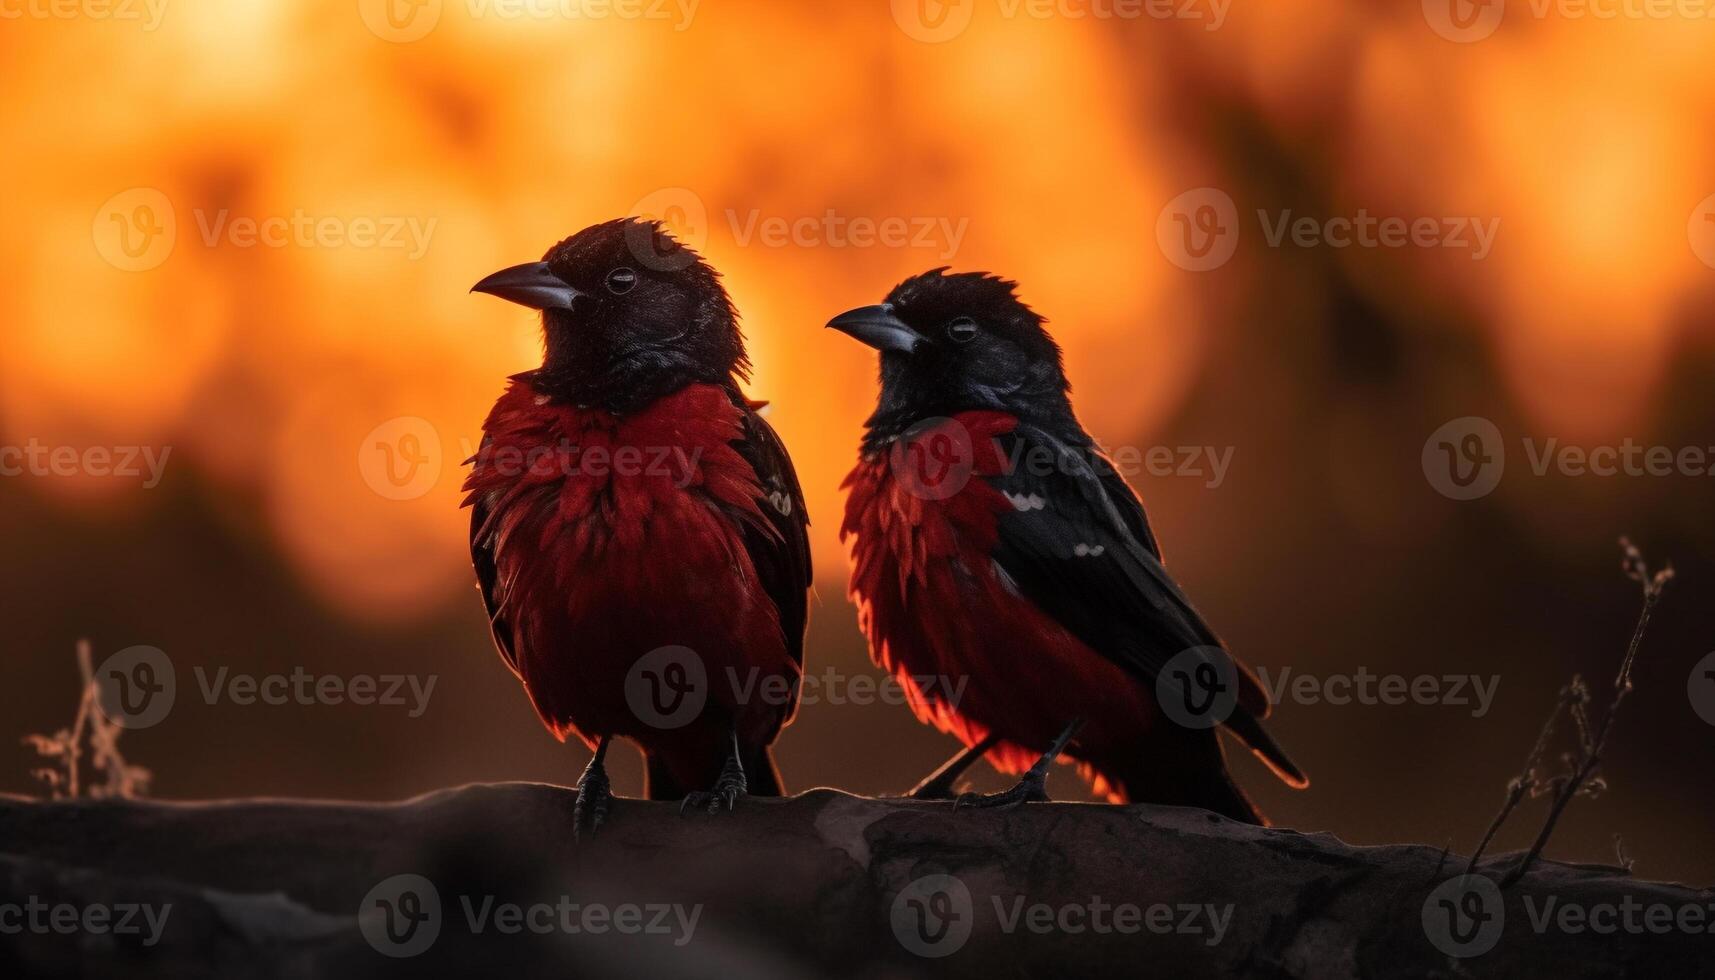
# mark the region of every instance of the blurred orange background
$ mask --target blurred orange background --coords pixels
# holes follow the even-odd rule
[[[1514,2],[1499,22],[1461,29],[1437,5],[1190,0],[1121,16],[1125,3],[901,0],[867,3],[160,0],[62,7],[16,0],[0,24],[0,185],[7,201],[0,231],[0,445],[171,447],[159,486],[113,476],[37,474],[0,478],[6,727],[17,735],[63,724],[75,693],[72,642],[159,645],[184,665],[440,674],[440,703],[421,720],[356,709],[266,709],[184,703],[171,723],[125,740],[166,797],[255,793],[391,797],[474,779],[573,779],[582,751],[552,743],[489,648],[468,563],[459,469],[505,376],[536,364],[540,329],[531,315],[466,290],[586,225],[628,212],[663,217],[724,273],[750,338],[754,397],[768,399],[809,494],[819,577],[810,666],[869,670],[845,600],[838,489],[874,396],[874,359],[821,323],[926,267],[994,270],[1016,279],[1065,347],[1080,415],[1109,445],[1232,447],[1232,470],[1219,486],[1186,476],[1136,478],[1176,572],[1217,627],[1250,662],[1305,671],[1498,672],[1499,707],[1484,719],[1439,708],[1281,707],[1276,729],[1317,781],[1308,794],[1286,794],[1244,760],[1241,776],[1280,822],[1370,840],[1473,843],[1566,677],[1611,675],[1635,609],[1612,543],[1624,531],[1680,568],[1617,733],[1607,799],[1576,805],[1552,853],[1607,861],[1617,831],[1648,874],[1711,877],[1705,817],[1715,786],[1705,761],[1715,735],[1687,706],[1685,671],[1715,645],[1707,574],[1715,557],[1709,477],[1533,477],[1521,451],[1494,495],[1463,503],[1437,495],[1419,464],[1424,440],[1445,420],[1476,414],[1509,435],[1574,444],[1714,445],[1715,19],[1593,16]],[[814,706],[782,740],[787,783],[899,791],[953,747],[896,707]],[[1270,245],[1265,228],[1280,217],[1360,214],[1494,223],[1493,249]],[[1171,254],[1171,202],[1207,187],[1235,202],[1232,260],[1198,273]],[[907,231],[902,242],[864,239],[863,223]],[[407,482],[390,480],[391,451],[418,465]],[[27,790],[25,750],[0,790]],[[1535,810],[1502,843],[1528,842]]]

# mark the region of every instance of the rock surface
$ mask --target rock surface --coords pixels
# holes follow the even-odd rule
[[[1715,976],[1712,892],[1635,880],[1619,868],[1543,863],[1492,903],[1452,894],[1477,916],[1453,922],[1439,903],[1463,862],[1424,846],[1353,847],[1327,835],[1243,826],[1193,809],[1033,803],[1007,812],[959,810],[943,803],[864,799],[822,789],[784,800],[742,800],[734,813],[682,815],[670,804],[620,800],[596,839],[578,847],[570,834],[573,790],[537,784],[469,785],[394,804],[250,800],[192,803],[117,801],[43,802],[0,796],[0,976],[246,977],[496,975],[715,977],[1133,977]],[[1456,931],[1487,951],[1458,959],[1436,947]],[[1502,856],[1479,870],[1496,879],[1516,857]]]

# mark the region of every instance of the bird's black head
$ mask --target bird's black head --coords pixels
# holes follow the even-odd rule
[[[545,340],[544,364],[530,379],[542,392],[580,405],[605,408],[624,415],[691,383],[702,382],[732,387],[748,373],[749,366],[736,314],[717,273],[695,252],[677,241],[656,222],[627,218],[590,226],[550,248],[542,261],[508,268],[489,276],[472,288],[542,311]]]
[[[906,280],[893,289],[883,304],[848,311],[827,324],[880,351],[881,392],[877,410],[869,420],[866,446],[875,447],[924,419],[980,409],[997,410],[1058,430],[1073,421],[1060,349],[1043,327],[1044,320],[1016,296],[1016,283],[984,273],[947,274],[943,267]]]

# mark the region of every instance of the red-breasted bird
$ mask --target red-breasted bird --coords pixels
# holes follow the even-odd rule
[[[1253,674],[1229,655],[1165,569],[1141,501],[1074,416],[1060,351],[1037,314],[1017,298],[1015,283],[985,274],[949,274],[939,268],[899,284],[881,305],[851,310],[828,324],[880,351],[880,403],[868,420],[859,463],[844,483],[849,492],[841,534],[853,553],[851,589],[875,662],[898,677],[918,718],[958,737],[968,748],[918,788],[916,796],[943,796],[964,767],[984,755],[1001,771],[1025,776],[1006,793],[960,799],[982,807],[1044,799],[1048,763],[1065,753],[1109,800],[1199,806],[1251,824],[1265,820],[1229,777],[1216,727],[1219,722],[1295,788],[1308,780],[1258,723],[1270,710],[1265,690]]]
[[[496,645],[555,737],[579,736],[596,754],[580,780],[575,825],[581,834],[603,822],[611,796],[603,758],[612,738],[630,738],[645,755],[648,797],[729,810],[741,794],[780,795],[781,785],[769,748],[796,708],[811,570],[804,497],[783,443],[739,389],[750,368],[736,312],[714,269],[655,223],[623,218],[587,228],[550,248],[542,261],[501,270],[473,288],[542,312],[545,353],[541,367],[515,376],[483,424],[484,437],[467,480],[471,554]]]

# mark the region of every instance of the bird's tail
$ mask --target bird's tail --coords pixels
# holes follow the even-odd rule
[[[1081,767],[1092,781],[1098,793],[1105,793],[1111,802],[1159,804],[1202,808],[1240,822],[1267,827],[1270,822],[1233,781],[1228,773],[1219,741],[1209,731],[1207,741],[1211,758],[1189,760],[1181,756],[1164,767],[1159,748],[1152,752],[1139,751],[1126,757],[1085,764]]]

